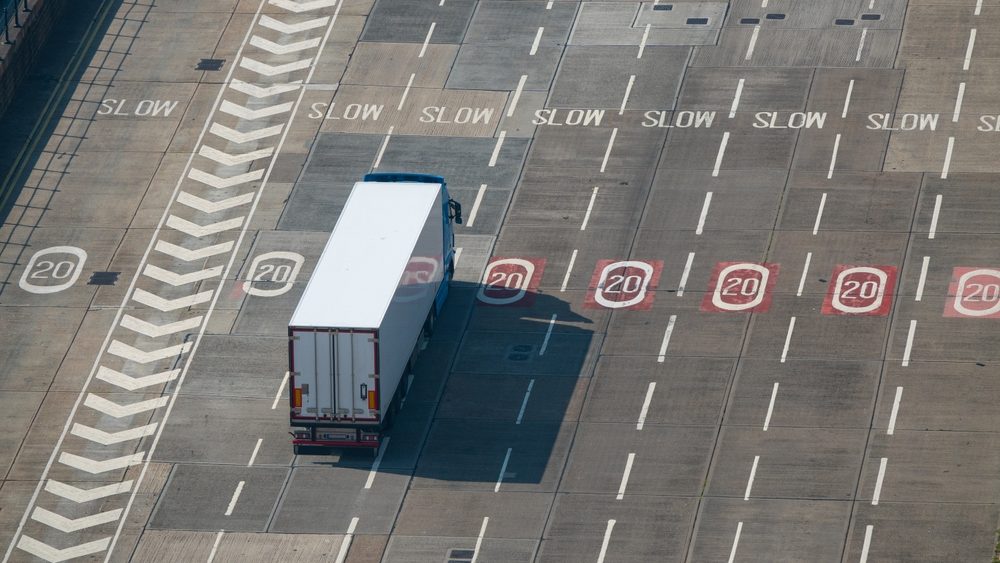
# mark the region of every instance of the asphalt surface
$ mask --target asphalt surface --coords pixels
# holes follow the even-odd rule
[[[124,0],[71,88],[0,235],[0,546],[6,560],[463,562],[702,561],[986,562],[994,556],[1000,517],[1000,353],[999,160],[1000,1],[994,0],[787,0],[615,2],[472,0]],[[286,324],[353,183],[371,170],[440,173],[465,210],[455,284],[433,338],[420,357],[402,413],[377,458],[349,451],[326,456],[293,456],[288,434]]]

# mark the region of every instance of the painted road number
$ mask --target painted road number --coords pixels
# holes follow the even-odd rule
[[[243,288],[246,293],[253,296],[270,297],[282,295],[291,289],[304,262],[304,257],[299,253],[280,251],[275,251],[262,254],[254,258],[249,269],[246,280],[243,284]],[[254,284],[266,286],[274,285],[278,286],[267,289],[263,287],[255,287]]]
[[[853,315],[884,316],[888,314],[897,271],[893,266],[862,266],[836,265],[822,309],[824,315]]]
[[[602,260],[598,262],[592,277],[585,303],[586,308],[601,308],[646,310],[651,307],[655,297],[655,292],[663,265],[663,261],[624,261]]]
[[[496,257],[491,260],[486,269],[477,297],[478,301],[482,304],[490,306],[510,306],[527,307],[532,305],[535,299],[535,292],[540,284],[546,260],[542,258],[526,258]]]
[[[19,281],[19,287],[26,291],[37,294],[47,294],[56,293],[69,288],[78,280],[87,257],[87,253],[81,248],[69,246],[55,246],[37,251],[30,259]]]
[[[944,312],[944,317],[959,317],[1000,318],[1000,270],[988,268],[955,267],[953,271],[953,277],[951,282]]]
[[[771,302],[771,294],[779,269],[778,264],[735,262],[723,262],[717,264],[710,279],[709,288],[701,304],[701,310],[711,312],[763,312],[769,309]]]

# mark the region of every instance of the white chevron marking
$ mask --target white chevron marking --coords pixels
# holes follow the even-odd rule
[[[92,554],[106,550],[112,538],[108,537],[63,549],[58,549],[23,534],[18,542],[18,548],[51,563],[55,563]]]
[[[262,15],[258,23],[262,26],[279,32],[285,34],[291,34],[316,28],[325,27],[329,20],[328,16],[309,20],[295,24],[288,24],[275,19],[267,15]]]
[[[126,416],[133,416],[137,414],[162,407],[167,404],[169,397],[159,397],[125,405],[119,404],[92,393],[88,393],[84,403],[87,406],[104,414],[117,418],[122,418]]]
[[[289,63],[277,65],[272,65],[258,61],[244,55],[240,60],[240,66],[253,72],[266,76],[275,76],[292,72],[308,68],[312,62],[312,58],[307,58]]]
[[[196,168],[191,168],[188,174],[189,178],[219,189],[233,187],[245,183],[258,180],[262,178],[264,173],[264,169],[254,170],[241,174],[225,178],[209,173],[200,170]]]
[[[338,0],[315,0],[304,2],[296,2],[289,0],[269,0],[269,3],[275,6],[297,13],[314,10],[320,8],[334,6]]]
[[[266,148],[242,154],[229,154],[203,144],[199,150],[199,155],[212,160],[226,166],[232,166],[249,162],[263,158],[269,157],[273,152],[273,148]]]
[[[232,79],[229,86],[232,89],[252,97],[259,98],[269,97],[283,93],[297,90],[301,87],[302,81],[298,80],[287,83],[282,83],[274,84],[264,87],[259,86],[236,79]]]
[[[279,44],[258,36],[254,34],[249,43],[254,46],[277,55],[284,55],[301,51],[318,46],[321,40],[318,38],[310,39],[288,44]]]
[[[137,302],[164,312],[172,311],[207,302],[212,299],[213,291],[207,291],[174,299],[167,299],[139,288],[136,288],[133,294],[132,299]]]
[[[174,215],[169,215],[166,225],[188,235],[200,238],[209,235],[240,227],[243,223],[244,217],[239,217],[206,225],[199,225],[181,218]]]
[[[106,382],[129,391],[136,391],[140,389],[174,380],[178,376],[180,369],[169,370],[155,374],[139,377],[132,377],[112,369],[101,366],[96,377]]]
[[[252,202],[254,197],[254,193],[249,193],[238,196],[231,197],[217,202],[205,199],[181,190],[177,198],[177,202],[202,212],[209,213],[215,213]]]
[[[241,144],[262,139],[280,134],[283,129],[283,125],[278,125],[259,129],[247,132],[241,132],[217,123],[213,123],[210,128],[210,132],[233,143]]]
[[[107,351],[112,354],[134,362],[145,364],[155,361],[178,356],[189,351],[193,343],[187,342],[150,351],[146,351],[133,347],[118,340],[113,340]]]
[[[176,287],[216,277],[222,275],[223,266],[218,266],[182,275],[156,266],[148,263],[143,271],[143,275],[162,282]]]
[[[110,445],[132,440],[138,439],[154,434],[158,425],[157,423],[110,433],[88,426],[77,423],[74,423],[71,432],[72,434],[90,441],[104,445]]]
[[[111,522],[117,521],[121,515],[122,509],[116,509],[92,515],[74,519],[67,518],[63,516],[47,510],[41,507],[37,507],[33,510],[31,518],[35,520],[65,533],[70,533],[95,526]]]
[[[191,261],[203,259],[230,251],[234,243],[231,241],[202,248],[193,250],[189,249],[161,240],[157,240],[155,247],[157,251],[185,261]]]
[[[97,487],[90,489],[83,489],[55,480],[49,479],[46,483],[45,490],[50,493],[55,495],[77,503],[87,502],[115,495],[130,492],[133,482],[129,480],[118,483]]]
[[[95,475],[101,473],[115,470],[137,465],[142,463],[146,452],[141,452],[116,458],[100,461],[64,452],[60,454],[59,462],[70,467]]]

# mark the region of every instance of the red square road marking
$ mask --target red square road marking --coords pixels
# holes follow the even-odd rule
[[[885,316],[890,310],[897,272],[894,266],[872,266],[838,265],[834,269],[821,312],[826,315]]]
[[[505,306],[528,307],[534,303],[536,292],[540,284],[546,260],[542,258],[494,257],[490,261],[486,268],[481,286],[477,295],[477,300],[480,305],[491,306]]]
[[[773,289],[779,270],[779,265],[767,263],[729,262],[721,262],[716,265],[711,276],[708,288],[701,305],[701,310],[708,312],[766,312],[770,307]]]
[[[606,259],[598,261],[590,283],[584,306],[593,309],[607,308],[616,309],[648,310],[652,306],[664,261],[656,260],[650,261],[628,260],[623,261]]]
[[[981,267],[955,267],[953,271],[953,277],[951,282],[943,316],[948,317],[985,318],[1000,318],[1000,269]]]

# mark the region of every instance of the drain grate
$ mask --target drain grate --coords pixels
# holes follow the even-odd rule
[[[708,18],[693,17],[691,18],[687,18],[686,23],[690,25],[706,25],[710,22]]]
[[[656,11],[672,11],[674,5],[670,4],[654,4],[653,6],[653,10]]]
[[[115,285],[121,272],[99,271],[97,272],[93,272],[89,281],[88,280],[88,285],[100,285],[111,286]]]
[[[197,66],[196,65],[196,70],[209,71],[217,71],[221,70],[225,62],[225,59],[201,59]]]
[[[475,550],[471,549],[451,549],[448,553],[446,560],[446,563],[471,563],[475,555]]]
[[[854,20],[852,19],[836,19],[834,23],[836,25],[849,26],[854,24]]]

